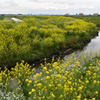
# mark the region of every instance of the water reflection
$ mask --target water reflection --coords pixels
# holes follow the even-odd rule
[[[89,54],[91,51],[97,51],[100,47],[100,32],[97,34],[99,35],[94,38],[86,45],[81,49],[77,50],[70,50],[70,51],[66,53],[56,57],[55,60],[57,60],[59,58],[62,60],[66,61],[67,58],[72,56],[73,52],[77,58],[79,54],[84,53],[84,55],[87,51],[87,49]],[[41,70],[40,71],[41,67],[39,63],[36,65],[35,64],[36,73],[40,72]],[[51,60],[48,61],[51,63]]]
[[[56,60],[59,58],[62,60],[66,61],[67,58],[71,56],[72,56],[73,52],[76,56],[77,58],[79,54],[84,53],[84,55],[87,51],[87,49],[89,54],[91,51],[97,51],[100,47],[100,31],[98,34],[98,36],[97,36],[91,40],[91,42],[87,44],[87,45],[83,47],[83,49],[78,50],[74,51],[76,50],[71,50],[68,52],[57,57],[56,56]],[[39,63],[35,65],[36,72],[34,74],[41,72],[41,68],[40,63]],[[15,82],[16,84],[17,82],[16,78],[15,80],[14,78]],[[11,86],[13,86],[13,83],[11,83]],[[48,61],[51,62],[51,61],[52,60]],[[82,63],[84,63],[83,61]]]
[[[83,49],[74,51],[73,53],[77,56],[81,53],[83,52],[85,54],[87,50],[89,54],[91,51],[98,51],[98,50],[100,47],[100,31],[98,34],[98,36],[97,36],[91,40],[92,41],[85,46],[84,47]],[[71,54],[66,55],[62,58],[65,62],[65,58],[66,59],[71,56],[72,56],[72,52]]]

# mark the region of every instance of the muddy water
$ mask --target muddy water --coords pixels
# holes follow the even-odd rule
[[[81,49],[75,50],[69,50],[69,52],[63,54],[55,57],[55,61],[56,60],[60,58],[62,60],[66,61],[66,58],[70,57],[71,55],[72,57],[72,53],[73,53],[78,56],[79,54],[83,52],[83,53],[87,53],[86,52],[88,49],[88,53],[92,51],[97,51],[100,47],[100,32],[99,30],[98,36],[95,37],[91,39],[92,40]],[[39,63],[35,65],[36,71],[36,73],[40,72],[40,70],[41,68]],[[50,59],[49,62],[51,62]]]

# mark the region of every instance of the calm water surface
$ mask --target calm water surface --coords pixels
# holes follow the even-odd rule
[[[60,58],[62,60],[66,61],[67,58],[73,55],[71,54],[73,53],[78,56],[79,54],[83,52],[84,53],[86,53],[87,49],[89,51],[87,52],[96,51],[100,48],[100,32],[99,30],[98,36],[97,36],[92,39],[91,40],[90,42],[81,49],[77,50],[71,50],[68,52],[57,57],[56,58],[56,59]],[[38,64],[34,67],[36,67],[36,73],[40,72],[41,66],[40,68],[40,64]],[[51,62],[50,60],[49,62]]]
[[[96,51],[100,48],[100,32],[97,34],[99,35],[92,39],[91,40],[88,44],[83,47],[83,49],[79,50],[74,51],[76,50],[70,50],[70,51],[55,58],[56,59],[60,58],[62,60],[66,61],[66,58],[70,57],[71,55],[72,57],[72,53],[73,53],[78,56],[79,54],[83,52],[84,53],[86,53],[87,49],[89,51],[87,52]],[[34,74],[41,72],[40,68],[41,69],[40,63],[39,63],[35,65],[36,72]],[[15,79],[14,80],[17,84],[17,80]],[[10,84],[13,86],[13,83]],[[50,60],[49,62],[51,62]]]
[[[100,47],[100,31],[98,34],[98,36],[97,36],[92,39],[91,40],[88,44],[83,47],[83,49],[79,50],[77,50],[67,55],[65,55],[62,59],[64,60],[73,54],[72,53],[76,54],[74,55],[78,55],[83,52],[84,53],[86,53],[87,50],[89,52],[94,51],[98,51],[98,50]]]

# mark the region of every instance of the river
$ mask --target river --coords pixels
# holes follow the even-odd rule
[[[97,37],[96,35],[95,37],[91,39],[92,40],[81,49],[75,50],[71,50],[68,52],[63,54],[56,57],[55,56],[55,60],[59,59],[60,58],[62,60],[66,61],[67,58],[73,55],[71,54],[73,53],[78,56],[79,54],[83,52],[83,53],[87,53],[85,52],[88,51],[88,53],[92,51],[97,51],[100,47],[100,30]],[[36,73],[40,72],[41,70],[40,71],[41,67],[40,64],[36,64],[35,67],[36,69]],[[50,59],[49,62],[51,62]]]
[[[96,35],[95,37],[91,39],[92,40],[81,49],[75,50],[71,50],[68,52],[55,57],[55,62],[58,58],[59,59],[66,61],[67,58],[71,56],[72,56],[73,53],[78,56],[80,54],[83,52],[84,53],[86,53],[87,49],[89,51],[87,52],[96,51],[100,48],[100,30],[97,37]],[[36,70],[36,72],[34,74],[41,72],[41,68],[40,63],[36,63],[34,66]],[[14,79],[15,83],[17,83],[17,81],[18,80]],[[12,81],[11,86],[13,86],[13,82]],[[47,61],[50,63],[51,61],[52,60]]]
[[[81,49],[75,51],[69,54],[64,56],[62,59],[65,60],[67,57],[72,56],[72,53],[75,53],[73,54],[78,55],[83,52],[84,53],[86,53],[87,50],[89,54],[91,51],[97,51],[100,47],[100,32],[99,30],[98,36],[95,37],[91,39],[92,40]]]

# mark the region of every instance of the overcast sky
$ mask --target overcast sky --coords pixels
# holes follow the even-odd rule
[[[71,14],[82,13],[87,14],[100,13],[100,0],[0,0],[0,14],[4,13],[6,14],[10,13],[11,15],[12,13],[16,14],[20,13],[25,14],[64,14],[68,13]]]

